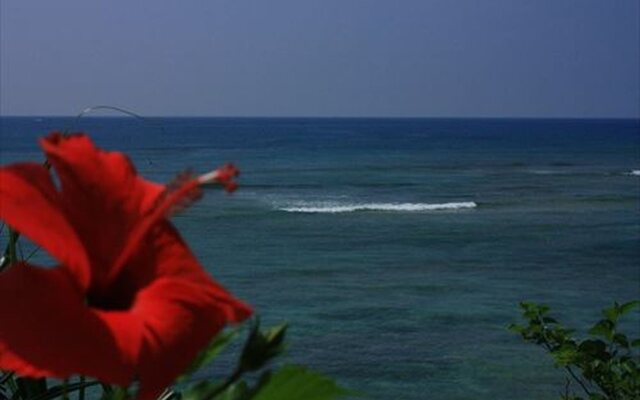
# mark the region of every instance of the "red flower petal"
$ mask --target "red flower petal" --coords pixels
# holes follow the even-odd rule
[[[25,376],[49,376],[64,377],[74,373],[93,376],[106,382],[127,385],[135,374],[141,381],[140,398],[150,398],[160,392],[188,365],[199,350],[228,322],[239,322],[251,315],[251,309],[234,298],[206,274],[173,227],[165,218],[166,211],[188,194],[198,182],[191,179],[175,191],[163,192],[164,187],[140,179],[128,159],[120,153],[109,153],[97,149],[86,136],[76,135],[69,138],[55,134],[41,142],[61,181],[61,191],[57,190],[41,166],[38,173],[31,163],[1,169],[3,179],[0,192],[3,203],[0,215],[45,248],[65,265],[51,271],[19,265],[0,275],[0,300],[15,306],[0,309],[0,368],[13,370]],[[229,180],[238,173],[230,171]]]
[[[108,382],[125,385],[132,380],[136,354],[121,348],[135,349],[135,335],[130,335],[125,343],[118,343],[113,331],[124,325],[130,333],[139,324],[135,318],[127,315],[123,324],[118,317],[115,323],[102,317],[85,306],[83,294],[79,291],[72,278],[64,268],[49,269],[35,268],[21,263],[2,273],[0,281],[0,303],[7,305],[0,308],[0,366],[4,369],[12,370],[24,376],[39,377],[66,377],[72,374],[81,374],[98,377]]]
[[[211,287],[193,282],[173,279],[157,279],[151,286],[140,292],[133,311],[144,321],[145,331],[143,352],[137,369],[141,383],[140,399],[155,398],[182,372],[188,367],[198,353],[227,323],[227,314],[230,310],[233,316],[244,312],[238,308],[234,309],[230,298],[220,302],[222,295]]]
[[[29,239],[43,247],[52,256],[72,270],[74,277],[82,288],[86,288],[89,283],[90,275],[89,265],[83,244],[78,237],[74,228],[67,219],[66,212],[60,201],[57,191],[46,168],[40,164],[24,163],[5,167],[0,169],[0,219],[4,221]]]
[[[188,366],[195,356],[227,322],[239,322],[251,315],[251,309],[234,298],[206,275],[170,223],[166,222],[145,240],[146,248],[137,254],[108,295],[133,300],[129,308],[118,311],[101,310],[87,303],[82,292],[78,290],[64,267],[53,269],[40,269],[21,264],[0,275],[0,301],[13,306],[0,308],[0,366],[26,376],[36,377],[43,376],[64,377],[74,374],[93,376],[103,381],[120,385],[128,385],[135,374],[141,382],[140,399],[153,399]],[[103,303],[113,300],[102,298]]]
[[[140,220],[140,216],[152,209],[164,186],[146,181],[139,177],[129,159],[121,153],[103,151],[95,147],[88,136],[80,134],[65,136],[55,133],[41,140],[41,145],[60,179],[61,185],[60,198],[70,222],[83,242],[89,258],[94,276],[92,280],[95,285],[107,285],[105,275],[124,247],[129,244],[129,233]]]
[[[135,317],[142,325],[140,357],[136,365],[136,372],[141,382],[140,399],[155,398],[166,387],[190,364],[198,352],[229,322],[239,322],[250,316],[252,311],[250,307],[238,301],[206,274],[177,232],[168,221],[163,221],[146,236],[135,253],[105,296],[96,301],[113,304],[119,299],[131,299],[130,308],[124,312]],[[115,334],[129,334],[126,327],[121,327]]]

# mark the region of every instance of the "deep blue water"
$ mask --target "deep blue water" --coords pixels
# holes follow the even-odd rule
[[[554,399],[564,387],[564,376],[543,353],[506,330],[509,323],[519,321],[519,300],[546,302],[570,325],[583,328],[598,319],[600,309],[612,303],[640,297],[640,120],[309,119],[153,119],[146,123],[127,118],[85,118],[74,128],[90,132],[99,145],[128,152],[143,175],[165,183],[186,167],[202,173],[227,160],[237,163],[243,171],[240,190],[232,196],[209,190],[203,200],[173,219],[197,255],[218,280],[255,307],[267,323],[288,320],[291,324],[288,360],[309,365],[337,377],[344,385],[367,392],[372,399]],[[3,164],[17,160],[43,160],[34,140],[52,130],[73,126],[71,119],[3,118],[0,126],[0,158]],[[640,314],[631,315],[628,329],[640,337]]]

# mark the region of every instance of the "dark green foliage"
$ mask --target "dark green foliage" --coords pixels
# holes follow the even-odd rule
[[[285,348],[285,337],[287,325],[283,324],[263,330],[261,328],[257,317],[252,325],[235,370],[224,382],[204,381],[195,383],[181,394],[183,400],[298,400],[302,399],[315,400],[328,400],[337,399],[350,393],[336,384],[333,380],[323,375],[300,366],[286,365],[272,370],[268,368],[269,363],[282,354]],[[251,384],[241,378],[246,374],[263,371],[256,383]],[[205,353],[211,351],[206,348]],[[216,340],[211,344],[215,346]]]
[[[276,372],[265,376],[260,383],[260,389],[252,399],[255,400],[296,400],[300,399],[311,400],[320,400],[337,398],[349,393],[329,378],[300,366],[290,365],[285,365]]]
[[[257,370],[261,368],[269,361],[280,354],[284,351],[284,339],[287,327],[286,323],[261,331],[259,325],[258,319],[256,319],[242,353],[240,364],[240,368],[244,371],[248,372]]]
[[[19,391],[23,394],[24,397],[31,398],[36,398],[41,396],[47,393],[47,384],[45,379],[40,379],[16,378],[15,382]]]
[[[103,385],[103,394],[101,400],[125,400],[130,397],[126,389],[117,387],[111,387],[107,385]]]
[[[640,399],[640,338],[630,338],[619,330],[618,319],[640,305],[640,300],[621,304],[615,303],[610,307],[603,310],[603,317],[588,331],[589,337],[581,339],[576,338],[573,331],[562,326],[560,322],[549,316],[549,306],[524,302],[520,304],[527,325],[511,325],[510,330],[519,333],[525,341],[542,346],[554,359],[557,366],[565,369],[569,377],[569,382],[575,382],[584,398],[571,392],[569,383],[561,398],[567,400],[636,400]]]

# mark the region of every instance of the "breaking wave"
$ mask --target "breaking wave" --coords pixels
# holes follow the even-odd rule
[[[362,211],[406,212],[416,212],[465,209],[469,209],[477,207],[476,202],[451,202],[447,203],[357,203],[353,204],[325,203],[319,203],[300,205],[295,205],[277,208],[282,211],[298,213],[344,213]]]

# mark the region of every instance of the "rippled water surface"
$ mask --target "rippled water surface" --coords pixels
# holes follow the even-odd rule
[[[202,173],[227,160],[237,163],[243,171],[240,190],[231,197],[211,189],[200,202],[174,220],[203,263],[227,288],[254,305],[267,322],[287,320],[292,324],[289,360],[310,365],[338,377],[343,384],[369,393],[371,399],[557,399],[565,378],[538,349],[525,345],[505,328],[519,318],[518,301],[528,300],[548,303],[566,323],[582,328],[599,318],[599,310],[612,302],[640,298],[640,123],[636,120],[483,120],[293,119],[154,119],[144,123],[133,119],[86,118],[74,128],[89,131],[99,145],[128,152],[143,175],[166,183],[186,167]],[[1,120],[0,157],[3,164],[23,159],[42,160],[35,139],[51,130],[73,126],[71,119],[5,118]],[[640,337],[640,315],[630,316],[629,329]]]

